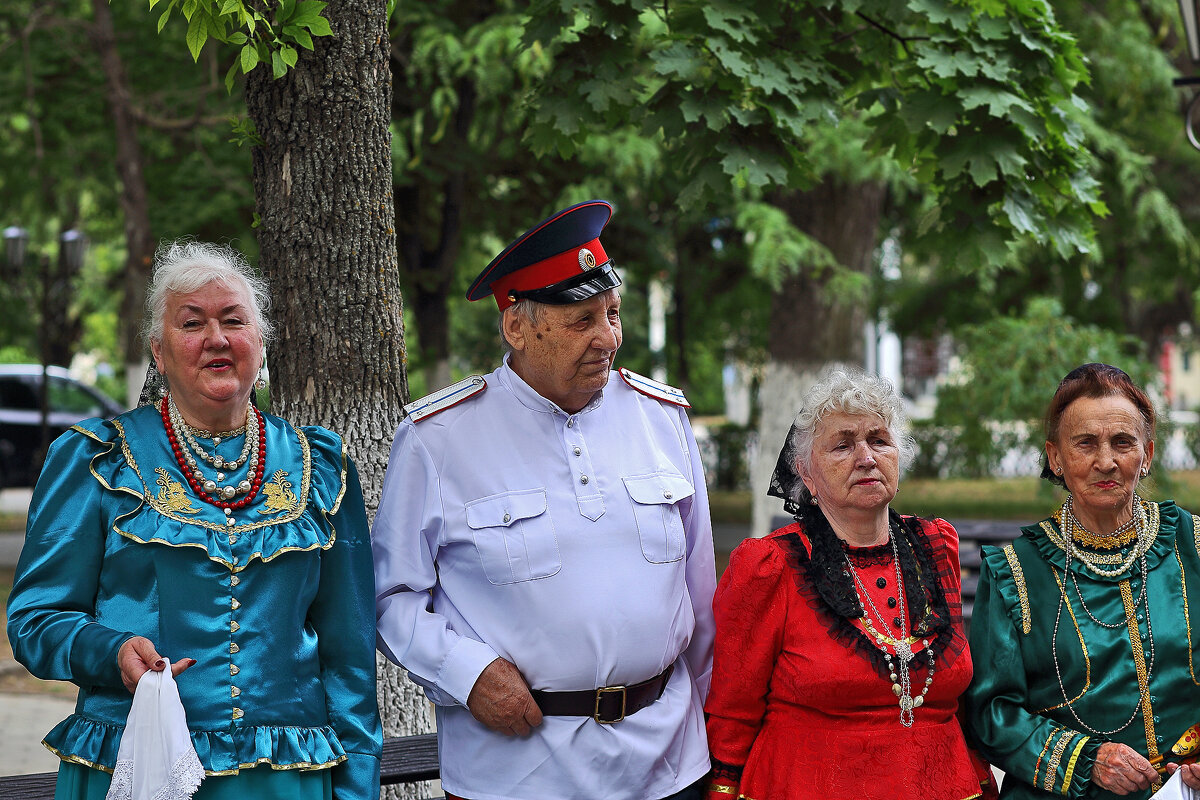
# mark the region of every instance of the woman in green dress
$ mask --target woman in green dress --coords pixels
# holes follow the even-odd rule
[[[1008,547],[984,547],[982,573],[969,637],[976,664],[975,678],[966,695],[969,732],[986,758],[1005,772],[1001,797],[1147,798],[1165,780],[1154,767],[1164,762],[1167,773],[1177,769],[1167,751],[1190,726],[1200,721],[1200,665],[1192,645],[1200,646],[1200,630],[1191,631],[1190,614],[1200,614],[1200,527],[1195,516],[1170,502],[1150,502],[1137,494],[1138,484],[1148,474],[1154,454],[1155,413],[1147,396],[1120,368],[1086,363],[1063,378],[1047,411],[1044,477],[1070,492],[1062,506],[1049,518],[1021,529],[1023,534]],[[1183,781],[1200,788],[1200,767],[1184,766]]]
[[[147,340],[167,386],[152,402],[110,420],[84,420],[53,443],[33,495],[25,540],[8,606],[8,633],[16,658],[40,678],[72,681],[80,687],[76,711],[48,734],[43,743],[62,759],[56,787],[59,800],[99,800],[108,791],[135,688],[142,675],[172,662],[190,739],[206,775],[196,799],[372,800],[378,796],[381,737],[375,694],[373,573],[368,528],[357,474],[337,435],[320,427],[298,427],[254,408],[250,401],[270,334],[265,287],[237,252],[226,247],[186,241],[161,248],[147,300]]]

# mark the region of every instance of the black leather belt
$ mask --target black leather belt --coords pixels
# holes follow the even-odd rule
[[[594,690],[568,691],[554,691],[532,690],[531,693],[543,715],[552,716],[590,716],[600,724],[613,724],[654,703],[664,692],[673,670],[673,664],[658,675],[634,685],[602,687]]]

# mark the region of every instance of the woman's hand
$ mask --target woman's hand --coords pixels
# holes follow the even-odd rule
[[[122,644],[118,651],[117,660],[123,683],[130,693],[134,692],[140,678],[147,671],[162,671],[167,663],[157,652],[153,643],[145,637],[133,637]],[[172,677],[176,677],[185,670],[196,663],[195,659],[186,658],[174,662],[171,666]]]
[[[1091,781],[1100,787],[1119,795],[1125,795],[1132,792],[1149,788],[1159,775],[1146,758],[1127,745],[1109,742],[1101,745],[1092,769]]]
[[[1167,773],[1172,775],[1178,770],[1182,770],[1182,781],[1191,788],[1196,789],[1200,789],[1200,764],[1179,765],[1173,762],[1169,762],[1166,766]]]

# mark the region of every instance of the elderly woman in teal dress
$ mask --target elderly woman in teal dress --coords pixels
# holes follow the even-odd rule
[[[265,318],[266,288],[236,251],[220,246],[185,241],[161,248],[147,302],[147,339],[166,386],[159,399],[113,419],[81,421],[52,445],[32,498],[26,537],[8,607],[8,633],[16,658],[39,678],[72,681],[80,688],[75,712],[46,735],[44,744],[61,758],[56,798],[102,798],[107,791],[135,686],[144,672],[163,669],[169,658],[186,715],[189,736],[206,774],[196,798],[374,798],[378,795],[381,734],[375,696],[373,577],[367,522],[358,477],[338,435],[319,427],[298,427],[256,410],[250,400],[272,330]]]
[[[1069,490],[1066,501],[1050,518],[1023,528],[1017,540],[1004,548],[984,548],[982,573],[971,625],[970,643],[977,669],[966,696],[968,729],[987,759],[1004,771],[1002,798],[1147,798],[1163,781],[1156,766],[1169,774],[1181,768],[1184,783],[1200,788],[1200,766],[1178,765],[1170,749],[1200,717],[1200,628],[1192,632],[1191,615],[1200,615],[1200,525],[1194,515],[1170,502],[1153,502],[1138,495],[1139,482],[1148,474],[1154,454],[1155,413],[1147,396],[1120,368],[1090,363],[1071,371],[1060,383],[1046,415],[1046,465],[1042,476]]]

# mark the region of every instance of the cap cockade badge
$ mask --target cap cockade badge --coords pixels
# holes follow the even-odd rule
[[[578,254],[578,260],[581,271],[585,271],[596,268],[597,264],[594,254],[586,248],[581,248]]]

